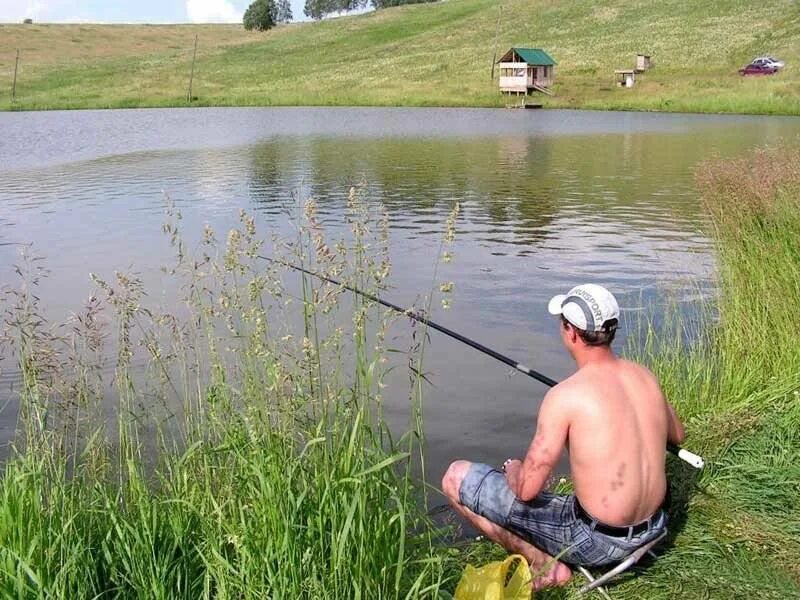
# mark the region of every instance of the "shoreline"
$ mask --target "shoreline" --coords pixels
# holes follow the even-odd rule
[[[504,105],[476,104],[350,104],[321,103],[315,104],[242,104],[208,103],[197,102],[191,103],[145,103],[133,106],[122,103],[118,105],[89,106],[77,107],[65,106],[27,107],[22,104],[8,108],[0,107],[0,113],[29,113],[132,110],[212,108],[246,109],[263,108],[332,108],[350,109],[365,108],[386,109],[390,108],[405,109],[458,109],[515,110]],[[616,106],[603,107],[562,104],[545,104],[537,110],[544,111],[568,110],[586,112],[648,113],[674,115],[781,117],[800,117],[800,109],[782,112],[701,111],[681,110],[677,108],[673,110],[663,110],[646,107]]]

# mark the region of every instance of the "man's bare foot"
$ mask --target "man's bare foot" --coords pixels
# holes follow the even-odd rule
[[[537,575],[542,570],[533,568],[531,570],[532,574],[535,578],[532,585],[535,592],[544,588],[563,586],[570,580],[572,573],[568,566],[559,562],[555,562],[546,574],[542,575]]]

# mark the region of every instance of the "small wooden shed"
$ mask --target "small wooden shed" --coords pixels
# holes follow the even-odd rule
[[[642,73],[649,69],[652,64],[650,55],[641,54],[637,54],[636,61],[636,65],[635,69],[637,73]]]
[[[535,48],[519,48],[515,47],[508,50],[498,61],[500,72],[499,83],[500,91],[504,93],[527,94],[534,90],[552,93],[549,89],[553,84],[555,61],[544,50]]]
[[[617,86],[622,87],[630,88],[634,86],[635,80],[635,70],[631,69],[623,69],[621,70],[615,70],[615,74],[617,82]]]

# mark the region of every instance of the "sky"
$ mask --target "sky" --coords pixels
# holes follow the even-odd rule
[[[132,23],[145,22],[149,23],[212,22],[241,22],[242,14],[252,0],[136,0],[135,2],[114,0],[0,0],[0,22],[20,22],[26,17],[38,22],[63,22]],[[304,20],[303,10],[304,0],[290,0],[295,20]]]

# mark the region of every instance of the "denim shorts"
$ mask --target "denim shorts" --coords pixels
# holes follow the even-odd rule
[[[661,508],[649,519],[649,527],[638,534],[618,537],[595,531],[593,525],[576,516],[575,507],[576,499],[574,495],[558,495],[543,491],[532,500],[527,502],[520,501],[508,487],[505,474],[486,464],[473,463],[462,482],[459,493],[461,504],[561,561],[574,566],[599,566],[622,561],[638,548],[662,534],[667,527],[667,513]]]

